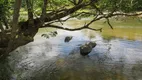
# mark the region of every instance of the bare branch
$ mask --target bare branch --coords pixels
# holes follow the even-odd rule
[[[94,14],[87,12],[81,12],[73,15],[71,15],[67,18],[63,20],[62,19],[53,21],[48,23],[49,24],[55,23],[56,22],[60,22],[62,25],[63,23],[62,22],[64,22],[70,19],[78,16],[83,14],[87,14],[94,15]]]
[[[51,25],[51,23],[45,25],[40,28],[46,27],[50,27],[60,29],[71,31],[74,31],[84,29],[88,29],[96,31],[100,31],[101,33],[102,29],[103,28],[98,29],[94,29],[89,27],[89,25],[90,25],[94,22],[104,18],[108,20],[107,21],[108,25],[112,28],[110,29],[113,29],[112,25],[110,23],[109,18],[115,16],[119,15],[132,16],[141,15],[142,13],[136,14],[134,14],[130,13],[132,14],[122,13],[117,13],[111,14],[113,13],[107,13],[109,14],[100,15],[98,14],[94,17],[96,18],[92,18],[94,19],[92,20],[87,24],[86,24],[82,27],[73,29],[67,28],[63,28],[65,27],[55,25]],[[79,15],[79,14],[78,13],[78,15]]]
[[[70,14],[71,14],[84,7],[88,5],[85,4],[81,4],[77,5],[74,7],[63,11],[55,14],[48,13],[46,16],[45,22],[47,22],[59,19],[69,15]]]
[[[97,20],[98,15],[96,15],[93,20],[91,20],[88,24],[84,25],[87,27],[91,24]]]
[[[111,15],[114,16],[119,16],[117,15],[124,16],[137,16],[142,15],[142,12],[138,13],[115,13]]]
[[[105,16],[105,15],[96,5],[92,4],[92,5],[100,14]],[[113,29],[113,27],[110,22],[108,17],[105,17],[107,21],[107,22],[111,29]],[[110,12],[109,15],[114,13],[112,12]]]
[[[51,27],[49,28],[55,28],[65,30],[71,31],[75,31],[84,29],[88,29],[96,31],[100,31],[101,33],[102,29],[103,28],[97,29],[96,29],[84,26],[82,27],[72,29],[70,28],[65,28],[61,26],[53,25],[47,24],[41,27],[42,28],[49,27],[47,28]]]
[[[106,17],[107,22],[111,29],[113,29],[113,27],[110,22],[108,17],[107,19]]]

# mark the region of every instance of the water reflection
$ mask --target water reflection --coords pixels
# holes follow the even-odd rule
[[[115,38],[108,40],[104,40],[102,36],[99,34],[95,32],[89,31],[84,30],[84,31],[69,32],[67,31],[58,30],[59,35],[56,37],[48,39],[41,38],[41,37],[37,35],[36,37],[37,37],[35,41],[24,46],[20,47],[16,50],[12,52],[8,59],[7,58],[8,62],[5,61],[5,65],[1,62],[0,64],[2,68],[0,68],[2,70],[0,70],[1,80],[13,80],[141,80],[142,78],[142,52],[142,42],[140,41],[134,41]],[[80,44],[90,41],[96,41],[97,45],[92,51],[89,55],[84,57],[79,54],[79,48]],[[64,43],[64,38],[67,36],[73,36],[73,39],[68,43]],[[8,75],[9,78],[3,77],[7,75]],[[5,70],[3,72],[2,69],[3,69]],[[96,36],[93,35],[95,34]]]

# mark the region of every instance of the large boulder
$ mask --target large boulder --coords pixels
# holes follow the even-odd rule
[[[80,46],[80,54],[84,56],[88,55],[97,44],[95,43],[97,42],[88,42]]]
[[[64,40],[64,42],[68,42],[74,37],[72,36],[66,36]]]

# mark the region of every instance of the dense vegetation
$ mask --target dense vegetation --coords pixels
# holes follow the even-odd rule
[[[49,27],[67,30],[72,31],[84,29],[90,29],[96,31],[102,31],[102,29],[96,29],[89,27],[89,25],[96,21],[97,21],[104,18],[110,27],[113,29],[108,19],[114,16],[134,16],[141,15],[142,13],[137,11],[141,11],[142,7],[142,1],[140,0],[1,0],[0,3],[0,57],[5,56],[18,47],[26,44],[34,40],[33,39],[33,38],[38,31],[39,28]],[[87,17],[90,16],[94,18],[89,22],[84,24],[79,28],[72,29],[68,28],[63,28],[62,26],[56,25],[53,23],[59,22],[62,24],[66,21],[70,19],[75,17],[78,18]],[[63,17],[67,17],[66,19],[62,19]]]

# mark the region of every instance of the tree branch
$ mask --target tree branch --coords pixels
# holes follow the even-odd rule
[[[32,6],[33,8],[32,1],[30,0],[26,0],[27,7],[28,11],[28,22],[29,26],[32,26],[33,28],[34,23],[33,14],[33,10]]]
[[[42,0],[44,1],[42,9],[42,13],[40,17],[42,22],[44,22],[44,20],[46,16],[46,12],[47,2],[49,0]]]
[[[113,29],[113,27],[110,22],[109,18],[106,18],[107,22],[111,29]]]
[[[51,28],[55,28],[65,30],[71,31],[75,31],[84,29],[88,29],[96,31],[100,31],[101,33],[102,29],[103,28],[97,29],[96,29],[84,26],[82,27],[72,29],[70,28],[65,28],[61,26],[53,25],[49,24],[46,24],[40,28],[44,28],[46,27]]]
[[[124,16],[137,16],[142,15],[142,12],[138,13],[115,13],[111,15],[114,16],[119,16],[117,15]]]
[[[59,19],[67,16],[71,14],[84,7],[88,5],[88,4],[83,3],[78,5],[77,5],[69,9],[65,9],[60,12],[60,11],[55,14],[52,13],[54,12],[46,13],[45,20],[44,22],[50,22],[55,20],[59,20]],[[40,18],[35,18],[34,21],[36,27],[39,27],[43,25],[44,23],[42,25],[41,20]],[[19,22],[19,27],[20,25],[21,27],[20,23],[21,24],[25,25],[23,24],[28,23],[28,19],[27,21],[21,22]]]
[[[77,5],[74,7],[63,11],[55,14],[51,14],[51,13],[46,14],[46,17],[45,22],[48,22],[59,19],[69,15],[70,14],[71,14],[84,7],[88,5],[82,3],[82,4]]]
[[[48,27],[60,29],[71,31],[74,31],[84,29],[88,29],[96,31],[98,31],[102,32],[102,28],[98,29],[94,29],[89,27],[89,25],[96,21],[97,21],[104,18],[107,19],[107,22],[109,26],[113,29],[112,24],[111,26],[110,22],[108,18],[119,15],[131,16],[142,15],[142,13],[137,13],[139,14],[135,13],[137,14],[128,13],[130,14],[126,13],[117,13],[111,14],[113,13],[109,13],[107,14],[99,15],[99,14],[95,16],[96,17],[92,19],[94,20],[92,20],[87,24],[86,24],[82,27],[73,29],[67,28],[61,27],[63,26],[52,25],[49,23],[50,24],[46,24],[43,26],[39,28],[41,28]]]
[[[22,0],[15,0],[14,9],[13,17],[12,26],[12,31],[11,35],[10,40],[8,43],[8,45],[7,50],[5,55],[6,55],[16,47],[14,43],[13,43],[16,38],[18,26],[18,21],[20,9]]]
[[[64,22],[72,18],[76,17],[80,15],[86,14],[95,15],[87,12],[81,12],[73,15],[71,15],[65,19],[64,20],[62,19],[49,22],[48,24],[52,24],[56,22],[59,22],[63,25],[62,21],[63,22]]]

